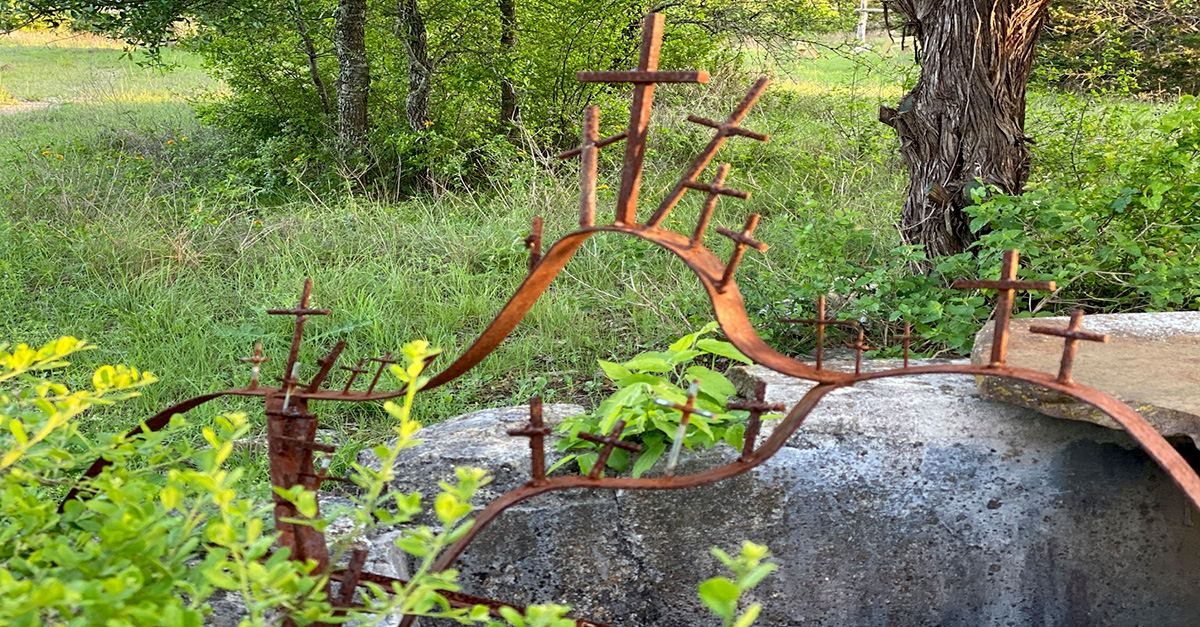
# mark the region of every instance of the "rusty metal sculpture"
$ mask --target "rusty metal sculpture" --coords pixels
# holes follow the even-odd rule
[[[749,215],[740,231],[715,229],[735,243],[733,255],[725,264],[703,245],[705,235],[720,197],[749,198],[749,193],[725,187],[731,166],[722,163],[710,183],[697,181],[728,137],[742,137],[768,142],[769,136],[739,127],[769,82],[761,78],[724,123],[692,116],[687,119],[717,132],[645,223],[637,223],[637,208],[650,114],[656,83],[707,82],[705,72],[666,72],[657,70],[663,20],[660,14],[646,16],[638,68],[627,72],[583,72],[580,81],[633,83],[634,93],[628,129],[610,137],[599,139],[599,110],[592,106],[584,112],[582,146],[558,156],[581,158],[579,229],[542,250],[542,219],[537,217],[526,243],[530,251],[529,274],[518,290],[483,333],[459,358],[425,384],[426,391],[459,378],[497,348],[587,239],[599,233],[620,233],[653,242],[680,257],[695,274],[708,295],[725,336],[752,361],[775,371],[817,383],[761,443],[757,441],[761,414],[787,408],[764,403],[765,387],[760,385],[750,402],[729,404],[729,408],[750,411],[743,452],[734,462],[693,474],[673,475],[673,465],[664,476],[650,478],[602,477],[604,463],[598,460],[589,476],[546,476],[544,442],[550,431],[542,420],[540,399],[533,399],[528,427],[509,431],[510,436],[530,438],[531,481],[493,501],[479,512],[469,532],[447,549],[433,565],[437,572],[451,567],[477,536],[510,506],[548,492],[575,489],[674,490],[714,483],[745,473],[775,455],[828,393],[863,382],[889,377],[949,374],[1007,378],[1040,385],[1093,406],[1115,419],[1171,477],[1191,502],[1200,507],[1200,476],[1144,418],[1114,397],[1072,381],[1070,374],[1078,340],[1107,341],[1107,337],[1082,330],[1082,314],[1075,313],[1067,330],[1035,327],[1032,331],[1066,338],[1061,370],[1057,375],[1007,366],[1006,358],[1013,293],[1017,290],[1054,290],[1053,283],[1019,281],[1017,252],[1007,252],[1000,280],[962,280],[954,288],[998,290],[991,363],[909,366],[910,325],[900,338],[905,350],[902,368],[862,372],[861,359],[868,346],[861,325],[826,319],[824,297],[818,301],[816,318],[788,321],[816,326],[818,342],[815,364],[809,365],[777,352],[762,341],[750,323],[734,275],[748,247],[763,252],[768,246],[752,237],[760,216]],[[298,357],[307,317],[330,312],[309,307],[312,282],[307,280],[297,307],[268,312],[295,317],[295,329],[279,387],[259,384],[260,366],[268,361],[258,344],[245,362],[253,365],[249,386],[195,397],[159,412],[131,434],[162,429],[171,418],[224,395],[264,398],[272,485],[285,489],[299,484],[313,491],[332,478],[314,466],[314,453],[331,452],[333,447],[316,441],[317,417],[308,411],[310,401],[378,402],[404,393],[375,391],[391,355],[359,361],[340,390],[322,388],[346,344],[339,342],[319,364],[319,372],[304,386],[298,380]],[[287,521],[304,519],[294,507],[282,499],[274,505],[279,546],[288,548],[296,559],[313,559],[342,585],[333,599],[350,606],[355,586],[369,583],[385,585],[401,581],[363,571],[365,553],[354,553],[344,569],[330,564],[324,536],[312,527]],[[599,148],[626,141],[620,188],[612,224],[595,226]],[[825,369],[823,349],[825,330],[831,324],[857,327],[855,372]],[[660,227],[688,189],[706,193],[697,226],[686,236]],[[577,434],[582,438],[602,444],[607,455],[618,447],[636,452],[638,446],[620,440],[623,424],[606,434]],[[452,606],[486,605],[493,609],[509,604],[459,593],[444,593]],[[367,361],[379,363],[365,392],[352,391],[358,376],[368,374]],[[85,476],[96,476],[108,463],[98,459]],[[690,402],[675,407],[686,415],[698,411]],[[578,618],[577,625],[598,625]],[[67,498],[81,498],[74,490]]]

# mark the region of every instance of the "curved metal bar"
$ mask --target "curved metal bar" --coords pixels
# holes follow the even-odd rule
[[[709,296],[718,322],[729,341],[757,363],[787,375],[819,382],[849,381],[849,374],[817,369],[777,352],[761,339],[748,319],[740,292],[732,283],[719,292],[716,284],[724,275],[725,265],[703,246],[693,246],[688,238],[672,231],[656,227],[616,225],[582,228],[563,237],[549,249],[498,315],[470,347],[454,362],[428,382],[423,390],[433,389],[463,375],[499,346],[503,339],[509,335],[587,239],[600,232],[616,232],[634,236],[655,244],[679,256],[698,277]]]
[[[159,412],[125,435],[126,439],[134,437],[140,434],[156,432],[166,427],[174,415],[184,413],[219,397],[236,394],[238,390],[228,390],[199,396],[184,401]],[[78,482],[96,477],[107,467],[113,463],[109,460],[102,457],[96,459],[78,479],[76,484],[60,502],[59,511],[62,511],[67,501],[78,498],[79,490]]]

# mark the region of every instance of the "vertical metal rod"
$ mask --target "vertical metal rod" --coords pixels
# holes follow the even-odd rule
[[[651,110],[653,105],[655,83],[636,83],[630,111],[630,120],[615,219],[616,224],[635,224],[637,203],[640,190]],[[658,69],[660,49],[663,31],[664,17],[661,13],[650,13],[645,18],[637,70],[653,72]]]
[[[580,182],[581,193],[579,223],[582,228],[594,227],[597,199],[598,153],[596,143],[599,138],[599,120],[600,112],[598,106],[590,106],[585,109],[584,116],[581,159]]]
[[[720,197],[720,193],[712,192],[706,198],[697,223],[694,229],[690,242],[690,246],[694,247],[701,244],[705,233],[708,227],[713,213]],[[714,189],[723,187],[731,166],[729,163],[724,163],[719,166],[715,177],[712,183]]]
[[[816,369],[821,371],[823,363],[823,348],[825,336],[826,300],[826,296],[822,294],[818,296],[817,317],[817,336],[816,359]]]

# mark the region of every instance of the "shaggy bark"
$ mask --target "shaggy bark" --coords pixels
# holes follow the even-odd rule
[[[503,62],[504,69],[501,78],[499,123],[511,134],[515,132],[517,113],[517,95],[510,76],[511,68],[509,63],[515,51],[515,39],[516,23],[515,0],[499,0],[498,4],[501,18],[500,45],[502,53],[507,57]]]
[[[970,201],[970,191],[979,183],[997,186],[1006,193],[1020,193],[1028,177],[1030,165],[1030,138],[1024,134],[1026,88],[1033,60],[1036,41],[1051,0],[889,0],[888,9],[903,16],[906,32],[916,36],[922,73],[916,86],[901,100],[897,109],[881,108],[880,120],[896,128],[901,141],[901,152],[909,171],[909,188],[902,212],[901,233],[906,243],[922,245],[930,258],[962,252],[977,238],[968,227],[969,219],[962,210]]]
[[[428,105],[432,87],[433,68],[430,60],[427,41],[426,27],[417,0],[400,0],[399,7],[398,36],[405,48],[408,62],[408,91],[405,102],[406,117],[411,130],[418,132],[425,130],[425,122],[429,121],[428,112]]]
[[[337,85],[337,99],[339,134],[344,146],[349,150],[358,150],[366,147],[368,126],[368,98],[370,86],[370,76],[365,44],[366,0],[339,0],[336,16],[334,38],[339,70]]]

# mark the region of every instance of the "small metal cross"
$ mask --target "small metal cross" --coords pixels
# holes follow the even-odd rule
[[[1078,346],[1080,340],[1104,343],[1109,343],[1110,335],[1084,331],[1082,327],[1083,311],[1075,311],[1072,315],[1068,327],[1064,329],[1039,325],[1031,325],[1029,329],[1032,333],[1042,334],[1066,338],[1057,381],[1064,384],[1073,383],[1071,376],[1074,360]]]
[[[530,234],[524,240],[525,245],[529,252],[528,269],[531,273],[533,269],[541,259],[542,252],[541,248],[542,244],[543,220],[542,216],[536,216],[533,220]]]
[[[378,382],[384,370],[388,365],[398,363],[392,356],[390,351],[380,358],[373,357],[368,359],[368,361],[379,363],[379,365],[373,378],[367,389],[366,394],[371,394]]]
[[[997,298],[995,314],[995,327],[990,362],[993,367],[1003,366],[1006,360],[1010,321],[1015,291],[1020,290],[1055,290],[1055,283],[1051,281],[1018,281],[1017,276],[1019,268],[1019,253],[1015,250],[1006,250],[1004,256],[1000,279],[995,281],[983,280],[956,280],[951,287],[958,289],[997,289]]]
[[[598,479],[601,473],[605,468],[614,448],[621,448],[633,452],[641,452],[642,446],[620,440],[620,436],[625,427],[625,421],[619,419],[615,424],[611,435],[605,436],[599,436],[586,432],[580,432],[575,435],[584,440],[603,445],[596,461],[588,477]]]
[[[823,350],[826,326],[858,326],[856,322],[830,319],[826,318],[826,295],[819,295],[817,301],[817,317],[813,319],[780,319],[779,322],[787,323],[812,324],[817,327],[817,334],[815,364],[816,370],[821,370],[823,366]]]
[[[356,366],[352,367],[348,366],[342,366],[341,369],[349,371],[351,373],[350,377],[342,391],[343,394],[348,394],[356,378],[361,374],[368,372],[364,367],[367,360],[360,358]]]
[[[318,391],[320,387],[327,377],[346,345],[346,341],[339,341],[330,352],[324,357],[318,360],[319,370],[305,390],[310,393]]]
[[[309,308],[309,300],[313,286],[312,278],[306,278],[304,284],[301,297],[297,307],[288,309],[268,309],[266,313],[273,315],[288,315],[296,317],[294,334],[287,362],[284,369],[284,373],[292,373],[297,359],[304,328],[307,317],[311,315],[330,315],[331,311],[327,309],[319,309]]]
[[[690,385],[687,394],[687,399],[685,404],[676,403],[662,399],[654,399],[657,405],[681,411],[682,416],[674,438],[665,473],[668,476],[672,475],[679,459],[689,422],[693,414],[708,418],[714,417],[712,413],[695,407],[695,402],[699,392],[699,379],[694,379]]]
[[[578,72],[577,79],[581,82],[631,83],[635,86],[630,112],[630,119],[615,220],[616,224],[634,224],[636,220],[636,209],[641,183],[647,136],[656,83],[706,83],[709,77],[706,71],[658,71],[659,57],[663,31],[664,16],[659,13],[650,13],[645,18],[638,65],[635,71]]]
[[[579,223],[582,228],[594,227],[598,169],[598,149],[628,138],[628,130],[602,139],[598,137],[600,109],[596,106],[590,106],[585,109],[581,146],[557,155],[557,159],[567,159],[577,156],[581,157],[580,176],[580,187],[581,193]]]
[[[760,218],[760,214],[751,214],[747,219],[740,233],[719,227],[716,229],[718,233],[735,241],[735,248],[729,262],[727,263],[723,277],[717,287],[718,292],[723,293],[732,280],[737,268],[741,261],[748,246],[764,253],[770,246],[752,238]]]
[[[750,412],[744,438],[744,442],[740,459],[745,459],[753,453],[757,437],[761,428],[761,416],[765,413],[776,413],[785,411],[788,407],[783,404],[765,403],[766,389],[767,385],[765,381],[759,381],[756,385],[753,399],[747,402],[731,402],[726,405],[726,410],[744,410]]]
[[[910,347],[913,337],[911,334],[911,323],[906,322],[904,326],[904,334],[898,338],[902,341],[903,349],[903,368],[909,368],[910,352]]]
[[[553,431],[544,425],[543,418],[543,400],[541,396],[530,399],[530,416],[528,425],[518,429],[508,430],[507,435],[516,437],[518,436],[530,438],[532,484],[537,485],[546,481],[545,469],[545,461],[544,438]]]
[[[859,324],[857,339],[856,343],[845,343],[844,347],[855,349],[856,353],[855,374],[861,374],[862,359],[864,351],[873,350],[875,347],[865,344],[865,331]]]
[[[239,358],[240,362],[249,363],[252,365],[249,389],[255,389],[259,386],[260,370],[261,364],[269,362],[271,358],[263,356],[262,351],[262,341],[254,343],[254,351],[251,356]]]

